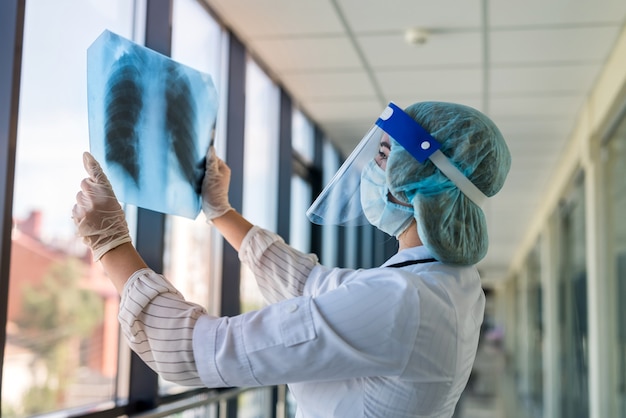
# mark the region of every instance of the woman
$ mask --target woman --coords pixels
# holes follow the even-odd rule
[[[480,203],[501,189],[510,165],[510,155],[500,132],[488,118],[472,108],[450,103],[429,102],[412,104],[405,112],[391,103],[340,170],[340,174],[322,193],[307,214],[318,223],[353,224],[363,218],[399,240],[398,252],[379,268],[355,270],[323,267],[314,255],[299,253],[274,234],[249,223],[228,204],[229,168],[210,149],[202,191],[204,215],[239,253],[240,260],[252,270],[268,307],[226,319],[209,316],[201,306],[187,302],[165,278],[149,269],[132,246],[122,210],[107,179],[97,162],[86,152],[84,159],[89,178],[83,180],[73,213],[77,229],[122,296],[119,320],[132,349],[163,378],[183,384],[221,387],[289,384],[298,405],[298,417],[451,417],[468,379],[476,352],[485,303],[476,264],[487,251],[486,226]]]

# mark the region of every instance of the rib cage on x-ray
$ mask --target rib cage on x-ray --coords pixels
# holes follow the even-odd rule
[[[195,142],[196,132],[194,124],[196,117],[196,111],[194,103],[189,99],[193,98],[188,77],[176,65],[168,65],[166,78],[165,95],[166,102],[165,119],[166,128],[170,135],[169,140],[177,159],[182,174],[193,187],[196,192],[200,193],[201,184],[204,167],[204,161],[197,158],[195,148]]]
[[[140,156],[141,152],[138,132],[143,105],[145,90],[142,81],[142,75],[136,65],[137,57],[123,54],[114,65],[107,83],[105,137],[106,157],[107,162],[120,166],[138,187],[140,184]],[[196,131],[194,124],[196,119],[196,110],[188,76],[177,66],[170,63],[159,77],[152,73],[150,82],[160,81],[164,85],[157,90],[163,92],[160,99],[164,101],[164,128],[169,135],[167,143],[174,153],[180,174],[193,188],[196,193],[200,193],[202,177],[204,170],[204,159],[199,159],[195,151]]]
[[[143,91],[140,72],[136,65],[136,58],[127,54],[123,54],[114,65],[107,83],[105,135],[105,154],[107,162],[118,164],[138,186],[139,180],[138,141],[139,137],[137,132],[138,124],[143,104]]]

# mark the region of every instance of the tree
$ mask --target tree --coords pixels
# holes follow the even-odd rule
[[[17,322],[28,346],[36,355],[36,362],[41,362],[45,367],[46,373],[45,382],[34,386],[25,394],[23,402],[24,413],[31,414],[45,412],[64,407],[65,390],[72,382],[72,376],[79,365],[78,346],[80,339],[89,337],[95,326],[102,322],[104,313],[103,300],[91,290],[81,287],[82,272],[84,268],[78,260],[69,258],[51,266],[48,273],[39,285],[26,285],[23,289],[23,307],[21,315]]]

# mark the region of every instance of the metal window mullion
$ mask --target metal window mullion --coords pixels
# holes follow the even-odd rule
[[[277,232],[286,242],[290,241],[291,198],[291,181],[293,174],[294,156],[292,146],[292,120],[293,112],[291,99],[285,91],[281,88],[280,95],[278,161],[278,191]],[[272,417],[284,416],[284,410],[279,415],[278,410],[279,404],[282,404],[284,409],[284,403],[280,402],[278,385],[272,388]]]
[[[229,201],[233,208],[241,213],[243,202],[243,176],[245,117],[245,95],[246,51],[244,45],[233,35],[229,33],[227,102],[226,113],[226,162],[231,170],[231,178],[229,190]],[[241,312],[240,289],[241,275],[241,267],[237,252],[231,245],[225,243],[222,254],[221,316],[235,316]],[[237,398],[224,402],[225,411],[220,411],[220,416],[231,418],[237,418]]]
[[[278,166],[278,200],[277,223],[277,232],[286,242],[290,242],[291,193],[291,182],[293,171],[294,158],[292,148],[292,101],[285,91],[281,89],[280,96],[279,133]]]
[[[314,129],[314,142],[313,165],[309,171],[309,176],[307,180],[311,186],[311,196],[310,201],[313,202],[322,190],[323,184],[323,132],[315,124]],[[322,232],[323,230],[321,225],[311,224],[310,251],[321,256],[322,252]]]
[[[227,89],[228,93],[226,113],[226,162],[231,170],[231,178],[229,190],[229,201],[233,208],[241,213],[243,202],[243,176],[245,116],[245,88],[246,52],[243,44],[231,34],[229,42],[228,65],[228,84]],[[241,311],[240,296],[240,264],[237,252],[229,245],[225,243],[223,251],[222,266],[221,307],[221,315],[226,316],[238,315]]]
[[[3,361],[6,338],[6,329],[11,251],[12,212],[18,113],[24,22],[25,0],[5,0],[0,3],[0,56],[3,57],[0,63],[0,217],[1,221],[0,226],[0,303],[4,308],[0,310],[0,376],[2,376]],[[2,391],[2,381],[0,377],[0,394]]]

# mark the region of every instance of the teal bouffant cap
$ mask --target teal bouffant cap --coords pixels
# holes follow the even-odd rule
[[[479,262],[486,254],[488,247],[488,235],[485,217],[482,209],[469,198],[429,160],[420,163],[396,141],[392,139],[391,152],[388,159],[386,173],[390,192],[400,200],[413,205],[420,239],[438,260],[445,263],[459,265],[470,265]],[[441,102],[419,102],[408,107],[404,110],[441,144],[441,152],[484,194],[489,197],[495,195],[503,186],[511,164],[510,152],[500,131],[488,117],[476,109],[460,104]]]

